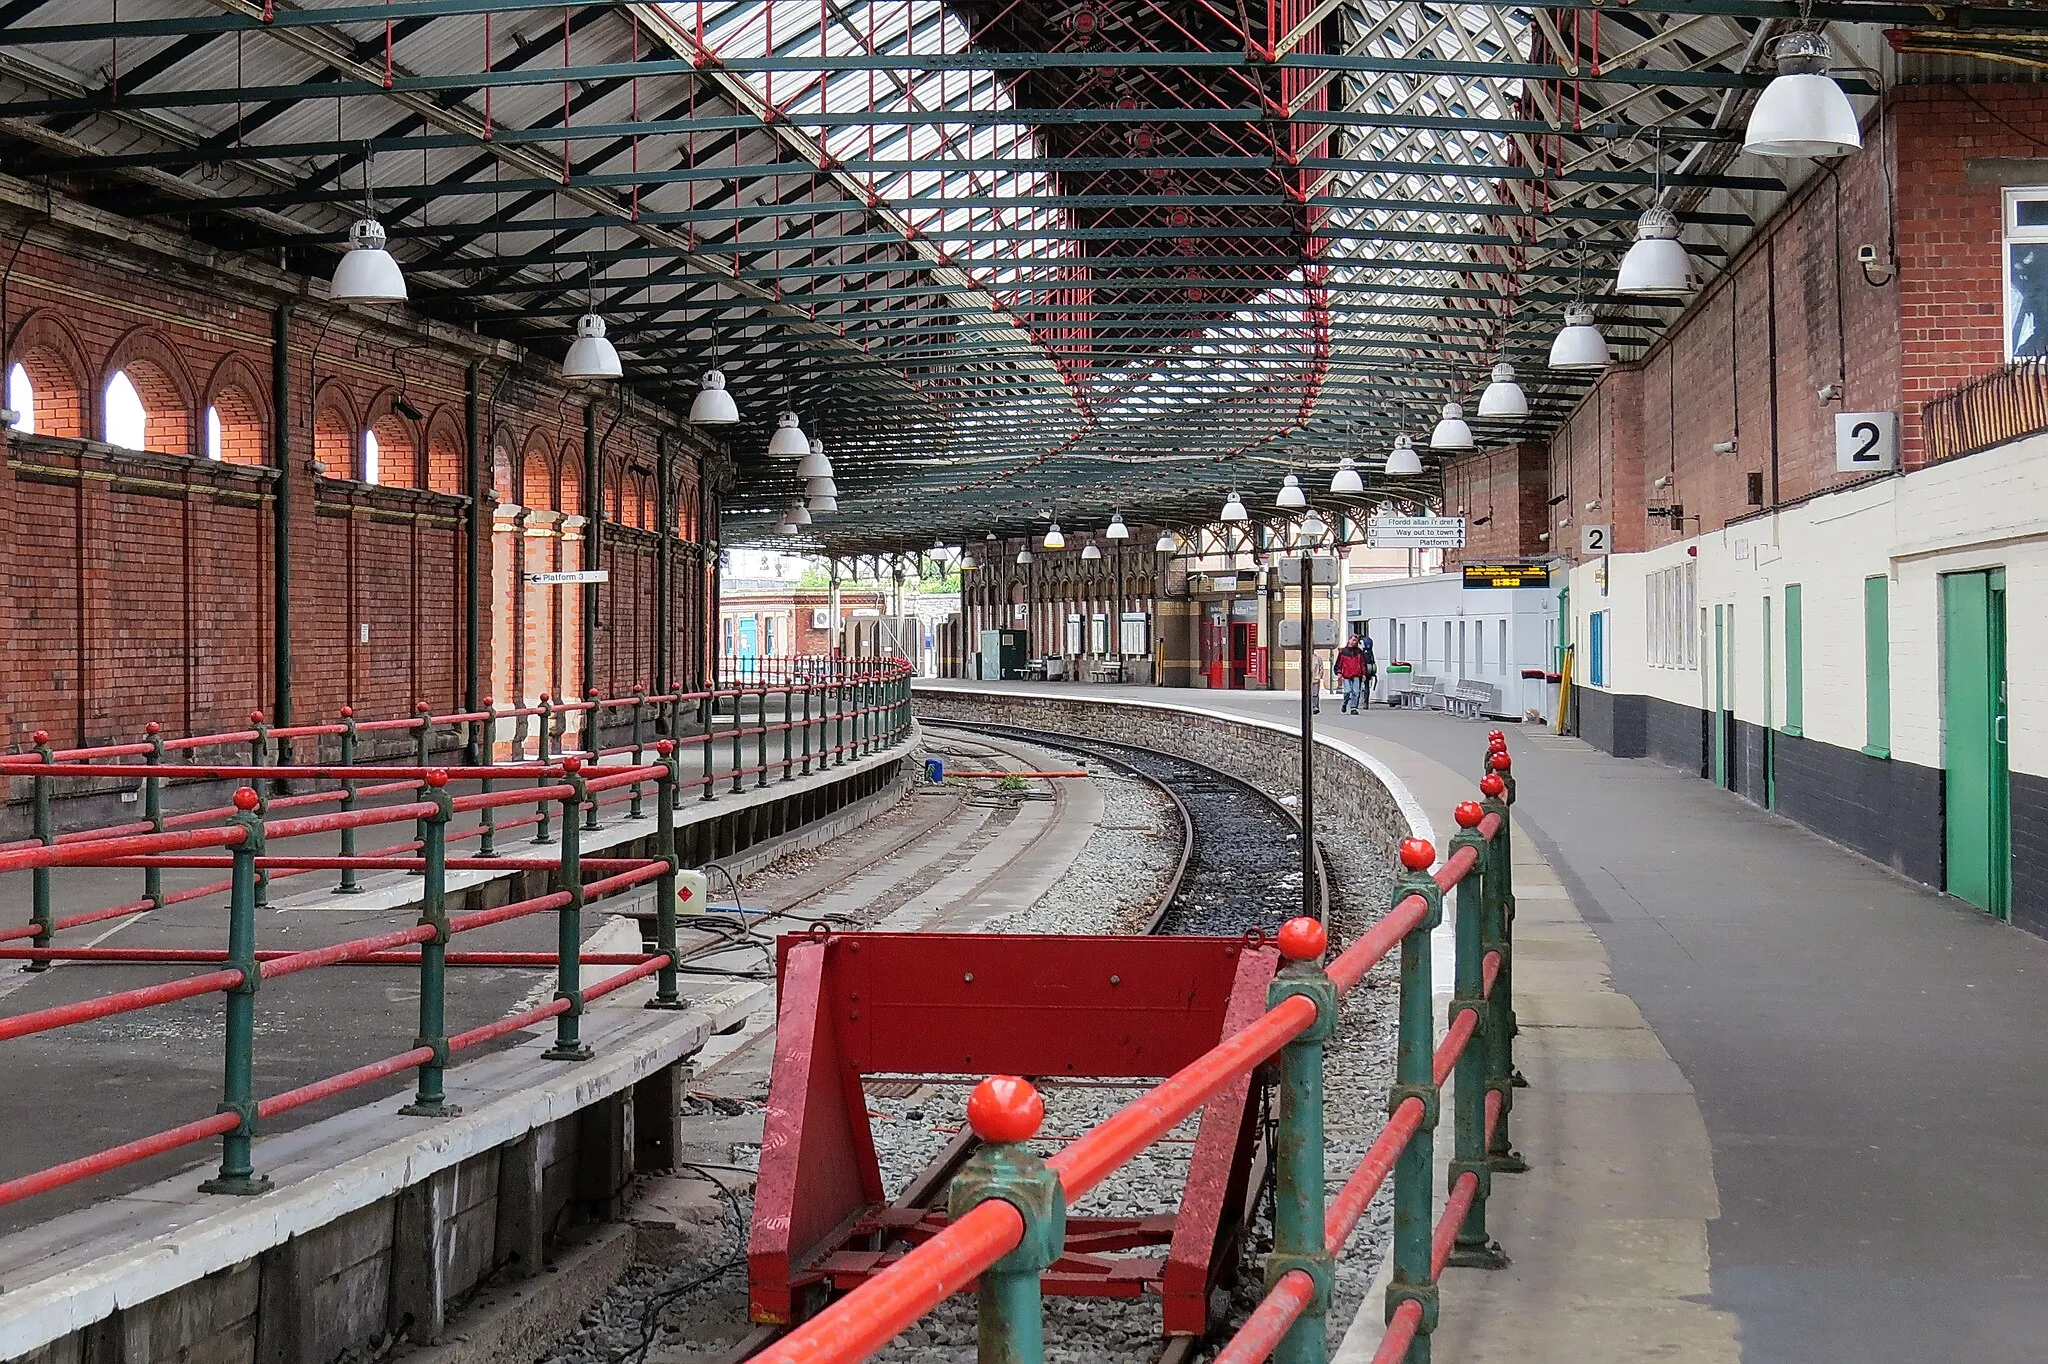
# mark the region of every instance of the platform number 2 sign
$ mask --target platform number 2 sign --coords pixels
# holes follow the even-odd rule
[[[1844,473],[1892,472],[1898,468],[1897,414],[1892,412],[1837,413],[1835,419],[1837,470]]]
[[[1590,556],[1609,554],[1612,548],[1612,524],[1587,524],[1581,526],[1581,549],[1583,554]]]

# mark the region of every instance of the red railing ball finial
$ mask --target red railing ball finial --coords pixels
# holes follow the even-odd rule
[[[1426,871],[1436,860],[1436,850],[1429,840],[1420,838],[1409,838],[1402,841],[1399,848],[1399,857],[1404,867],[1411,871]]]
[[[354,718],[353,706],[344,705],[340,710],[340,716],[345,720]]]
[[[145,732],[147,735],[154,736],[161,733],[162,727],[160,723],[152,721],[145,724]]]
[[[47,730],[35,730],[31,737],[34,744],[40,747],[49,743],[50,736]]]
[[[233,796],[233,802],[236,808],[245,813],[255,811],[259,804],[259,795],[252,787],[238,787]]]
[[[1276,942],[1283,956],[1292,961],[1307,961],[1319,959],[1327,948],[1328,938],[1324,925],[1314,918],[1305,915],[1292,918],[1281,926],[1276,935]]]
[[[1508,745],[1505,736],[1497,733],[1489,738],[1488,745],[1489,754],[1496,752],[1508,752]]]
[[[983,1080],[972,1091],[966,1105],[967,1118],[974,1133],[986,1143],[1023,1142],[1036,1134],[1044,1118],[1044,1102],[1034,1086],[1020,1076],[998,1075]]]
[[[673,740],[665,738],[656,742],[656,748],[659,755],[665,758],[670,756],[675,750],[675,744]]]
[[[539,694],[539,703],[545,704],[549,703],[551,698],[548,692],[544,691]]]
[[[1498,729],[1494,729],[1488,732],[1488,740],[1490,744],[1498,742],[1504,745],[1506,736],[1503,730]]]
[[[445,787],[449,779],[449,775],[445,769],[435,768],[428,771],[425,776],[425,782],[430,788],[439,789]]]
[[[258,708],[249,712],[249,723],[256,725],[261,725],[264,721],[264,712]]]
[[[432,709],[429,703],[419,699],[415,704],[415,709],[417,713],[423,716],[430,715]]]
[[[1466,801],[1457,805],[1454,812],[1455,819],[1461,828],[1469,829],[1477,827],[1484,818],[1484,809],[1478,802]]]
[[[1489,764],[1496,772],[1506,772],[1512,768],[1512,757],[1504,750],[1494,753],[1489,760]]]
[[[1490,772],[1480,780],[1480,788],[1483,794],[1492,798],[1499,798],[1505,793],[1506,787],[1505,781],[1498,773]]]
[[[486,695],[482,699],[482,705],[487,709],[494,707],[495,703],[494,697]]]
[[[565,771],[573,774],[581,771],[584,765],[582,757],[577,755],[568,755],[561,760]]]

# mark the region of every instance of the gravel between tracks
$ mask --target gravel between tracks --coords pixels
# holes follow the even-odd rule
[[[1104,816],[1067,872],[1035,905],[989,925],[1003,932],[1128,932],[1142,925],[1179,853],[1178,821],[1169,803],[1149,786],[1116,772],[1098,778]],[[637,1268],[585,1316],[579,1332],[548,1358],[552,1364],[685,1364],[723,1351],[744,1329],[745,1264],[731,1258],[726,1263]],[[1326,1059],[1326,1169],[1332,1197],[1384,1125],[1387,1087],[1392,1078],[1395,995],[1391,963],[1378,970],[1342,1004],[1343,1026]],[[1161,1343],[1158,1301],[1117,1302],[1048,1298],[1044,1318],[1048,1359],[1058,1364],[1142,1364],[1155,1358]],[[969,1076],[926,1085],[909,1097],[870,1096],[878,1156],[892,1192],[927,1163],[962,1124]],[[1172,1211],[1182,1185],[1196,1120],[1190,1120],[1075,1206],[1075,1213],[1131,1215]],[[1392,875],[1341,827],[1318,821],[1332,877],[1332,941],[1350,942],[1383,913]],[[967,1364],[975,1355],[975,1307],[971,1295],[957,1295],[877,1356],[889,1364]],[[1330,1320],[1332,1349],[1365,1297],[1391,1226],[1390,1200],[1383,1191],[1340,1259]],[[1046,1136],[1033,1145],[1044,1155],[1080,1134],[1141,1092],[1142,1088],[1047,1085]],[[1233,1327],[1257,1303],[1263,1257],[1271,1242],[1268,1209],[1255,1224],[1230,1305]],[[728,1222],[737,1252],[752,1201],[742,1193]],[[650,1334],[642,1326],[658,1304],[659,1327]]]

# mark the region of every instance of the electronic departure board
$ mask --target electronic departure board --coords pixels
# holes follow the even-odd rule
[[[1539,563],[1469,564],[1463,566],[1463,587],[1468,588],[1497,589],[1539,588],[1548,586],[1549,574],[1547,565]]]

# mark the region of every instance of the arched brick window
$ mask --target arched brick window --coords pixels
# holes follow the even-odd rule
[[[513,462],[511,451],[501,443],[493,446],[491,476],[491,492],[495,501],[502,504],[516,503],[512,470]]]
[[[417,437],[414,427],[399,413],[387,411],[365,430],[363,440],[361,481],[397,487],[419,487]]]
[[[559,507],[552,464],[544,445],[537,441],[529,445],[522,466],[521,503],[526,507],[538,510],[555,510]]]
[[[353,411],[339,386],[329,384],[317,396],[314,432],[314,458],[324,469],[326,478],[347,479],[355,477],[357,426]]]
[[[88,370],[76,338],[54,310],[42,309],[28,315],[14,333],[7,365],[5,406],[22,414],[16,429],[28,434],[67,439],[85,438],[91,427],[87,416]]]
[[[460,494],[465,491],[466,446],[452,419],[443,414],[437,414],[430,424],[426,454],[426,486],[437,493]]]
[[[101,387],[101,436],[108,444],[166,454],[192,455],[195,427],[191,388],[166,344],[152,333],[138,330],[123,338],[115,347]]]
[[[211,460],[252,467],[261,466],[267,462],[267,442],[263,415],[254,398],[238,384],[228,384],[217,388],[203,415],[203,454]]]
[[[8,428],[19,430],[24,434],[35,434],[35,392],[33,382],[25,366],[18,361],[9,366],[6,377],[4,398],[0,398],[0,404],[13,414],[8,420]]]
[[[560,465],[556,507],[568,513],[580,515],[583,511],[583,491],[582,472],[580,459],[572,455],[565,454]]]

